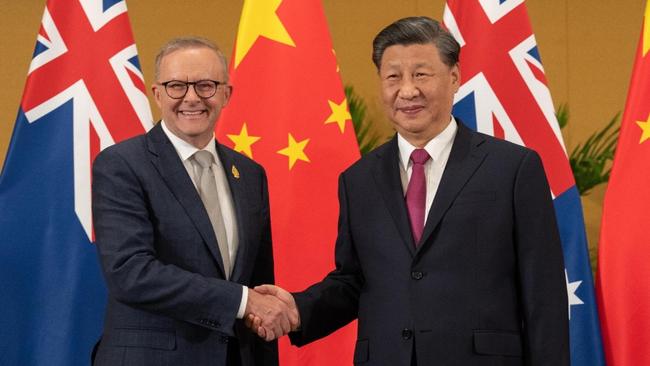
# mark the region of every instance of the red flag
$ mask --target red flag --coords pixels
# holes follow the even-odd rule
[[[650,158],[650,2],[647,2],[641,37],[638,47],[625,110],[623,116],[619,139],[610,179],[604,202],[599,253],[597,289],[607,364],[613,366],[650,365],[650,285],[650,235],[646,226],[650,221],[650,176],[648,169]]]
[[[232,99],[223,113],[217,128],[217,136],[220,141],[253,158],[265,167],[269,180],[276,275],[276,284],[291,291],[299,291],[320,280],[334,268],[334,248],[338,215],[337,188],[338,175],[360,156],[321,2],[316,0],[245,0],[231,67],[231,80],[234,90]],[[290,346],[286,336],[280,343],[281,365],[332,365],[351,364],[356,328],[351,325],[322,340],[300,349]]]

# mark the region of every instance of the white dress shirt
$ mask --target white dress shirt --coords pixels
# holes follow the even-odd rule
[[[423,148],[427,151],[430,156],[424,166],[424,170],[426,181],[425,224],[448,160],[455,136],[458,128],[457,123],[452,115],[451,121],[443,131],[428,142]],[[405,195],[411,175],[413,163],[410,160],[410,155],[417,148],[408,142],[405,138],[398,134],[398,143],[400,167],[400,174],[404,195]]]
[[[237,225],[234,204],[225,172],[217,153],[215,140],[214,138],[202,149],[211,153],[214,158],[212,169],[214,173],[216,182],[218,199],[226,230],[230,260],[234,267],[239,241],[238,243]],[[199,149],[187,142],[181,139],[168,129],[164,121],[161,121],[163,131],[169,139],[174,147],[196,189],[199,183],[194,180],[200,175],[195,171],[196,165],[192,163],[190,159]],[[243,318],[245,310],[248,294],[247,286],[243,286],[242,297],[237,315],[239,319]]]

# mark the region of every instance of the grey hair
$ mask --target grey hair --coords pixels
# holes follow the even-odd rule
[[[373,49],[372,58],[373,62],[379,71],[385,49],[394,45],[403,45],[424,44],[431,43],[435,45],[439,52],[442,60],[445,64],[451,67],[457,64],[459,60],[460,50],[460,46],[451,33],[446,29],[437,21],[427,17],[422,16],[418,17],[409,17],[400,19],[386,27],[378,33],[373,42]]]
[[[206,38],[194,36],[189,36],[185,37],[179,37],[170,40],[161,47],[155,58],[155,79],[158,80],[160,75],[160,65],[163,58],[168,55],[178,50],[184,49],[203,48],[207,48],[215,52],[221,61],[225,71],[226,82],[228,82],[228,67],[226,58],[219,48],[212,42]]]

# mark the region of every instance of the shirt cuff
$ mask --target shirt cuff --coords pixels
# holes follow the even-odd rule
[[[239,308],[237,314],[237,319],[243,319],[245,314],[245,312],[248,296],[248,287],[244,286],[242,286],[243,290],[242,291],[242,296]]]

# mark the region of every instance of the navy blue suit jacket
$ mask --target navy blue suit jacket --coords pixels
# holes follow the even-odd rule
[[[300,346],[325,336],[356,318],[358,322],[358,336],[354,357],[355,365],[410,366],[413,356],[418,365],[536,365],[563,366],[569,364],[567,297],[562,251],[550,192],[540,158],[534,151],[472,131],[460,123],[444,173],[427,219],[422,238],[416,249],[412,236],[399,172],[398,147],[396,138],[363,157],[340,176],[339,185],[340,215],[335,257],[336,269],[321,282],[295,295],[302,321],[301,330],[291,334],[292,342]]]
[[[93,165],[93,209],[94,227],[99,257],[109,293],[103,335],[96,350],[95,365],[207,365],[225,365],[228,337],[237,337],[243,365],[277,365],[277,344],[263,342],[246,329],[236,316],[241,300],[242,285],[251,286],[274,282],[267,182],[263,168],[251,160],[217,143],[217,150],[231,190],[238,224],[239,246],[231,278],[226,282],[215,234],[201,200],[175,149],[160,126],[156,125],[150,132],[107,148],[98,155]]]

